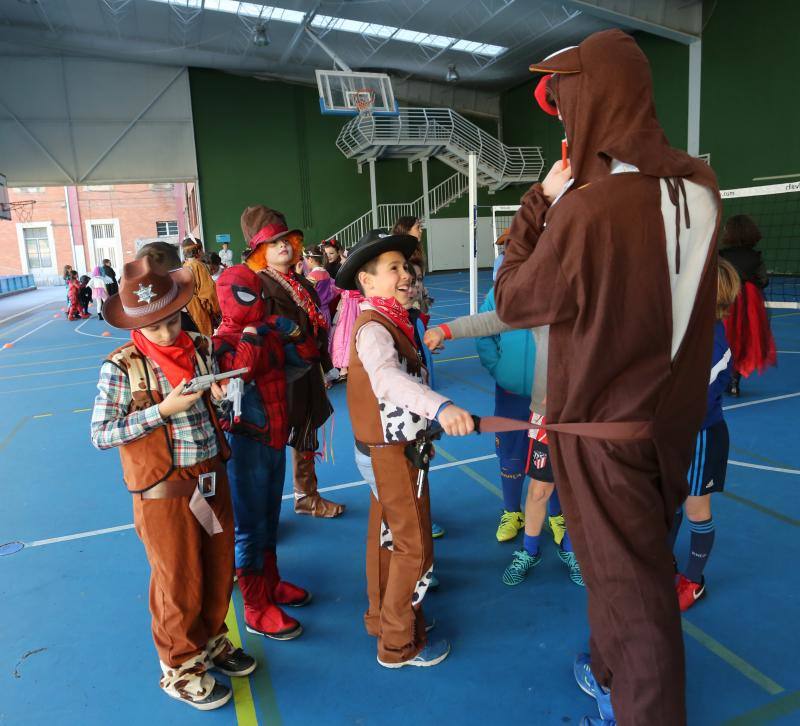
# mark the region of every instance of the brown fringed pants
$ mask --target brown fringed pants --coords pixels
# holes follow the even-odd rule
[[[557,486],[575,550],[587,588],[592,673],[600,684],[609,687],[616,720],[620,725],[679,726],[686,724],[684,650],[679,610],[674,585],[674,567],[667,540],[673,515],[686,495],[686,467],[675,457],[660,456],[652,440],[615,443],[560,433],[550,437]]]
[[[414,657],[426,644],[425,621],[421,605],[427,586],[433,563],[429,494],[427,482],[423,485],[422,497],[417,498],[417,471],[404,455],[402,446],[371,448],[371,459],[379,499],[371,497],[366,553],[366,567],[369,608],[364,618],[367,631],[378,638],[378,659],[388,663],[398,663]]]

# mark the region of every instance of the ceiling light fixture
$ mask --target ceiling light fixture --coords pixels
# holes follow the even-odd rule
[[[456,68],[456,64],[450,64],[448,68],[446,75],[446,81],[449,83],[454,83],[460,81],[460,76]]]
[[[269,45],[270,39],[267,30],[267,26],[263,24],[260,24],[254,27],[252,41],[255,46],[262,47]]]

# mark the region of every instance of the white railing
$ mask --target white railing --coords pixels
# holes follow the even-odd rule
[[[445,207],[466,192],[468,181],[464,174],[457,172],[429,190],[430,213],[433,214]],[[412,216],[422,219],[424,215],[424,195],[411,202],[405,203],[378,204],[378,227],[391,228],[399,216]],[[370,210],[326,239],[336,238],[344,248],[350,248],[367,232],[373,228],[372,210]]]
[[[347,158],[360,156],[367,157],[371,148],[388,146],[431,147],[433,157],[442,152],[462,159],[465,167],[470,153],[477,154],[478,168],[484,176],[493,179],[492,188],[499,188],[515,182],[538,180],[544,164],[540,147],[512,147],[506,145],[451,109],[401,108],[398,116],[380,116],[360,115],[355,117],[344,126],[337,139],[337,146]]]

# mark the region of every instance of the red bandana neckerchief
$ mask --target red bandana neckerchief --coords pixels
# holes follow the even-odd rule
[[[394,297],[381,297],[375,296],[365,298],[366,302],[387,318],[399,328],[408,338],[412,344],[416,348],[413,329],[408,312]]]
[[[315,337],[321,329],[327,330],[328,323],[315,303],[309,292],[299,281],[292,271],[285,274],[267,266],[262,272],[280,284],[290,296],[295,304],[299,306],[309,317]]]
[[[155,362],[162,370],[173,388],[183,380],[190,381],[194,376],[195,349],[193,339],[183,330],[171,346],[158,345],[150,341],[138,330],[131,330],[131,337],[138,351]]]

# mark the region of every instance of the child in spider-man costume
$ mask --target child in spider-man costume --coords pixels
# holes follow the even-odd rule
[[[262,296],[262,286],[258,276],[243,264],[225,269],[215,285],[223,318],[214,338],[214,349],[222,372],[245,367],[251,369],[243,377],[246,385],[239,420],[223,423],[232,452],[228,467],[235,521],[235,558],[238,581],[244,602],[247,631],[286,641],[302,634],[300,622],[285,613],[280,606],[297,607],[307,604],[311,599],[310,592],[280,579],[276,557],[276,543],[286,465],[285,449],[288,435],[286,394],[287,366],[303,366],[302,356],[306,343],[300,339],[300,330],[293,322],[278,316],[267,317]]]

